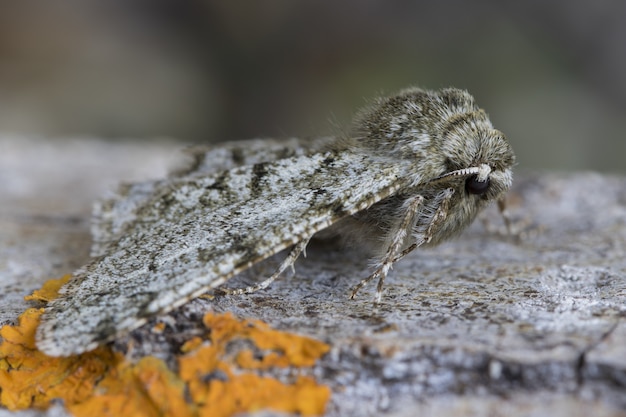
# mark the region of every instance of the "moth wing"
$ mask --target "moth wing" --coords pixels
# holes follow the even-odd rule
[[[196,146],[186,149],[187,161],[172,172],[172,177],[181,178],[211,175],[242,166],[265,162],[271,162],[296,156],[310,155],[325,149],[335,140],[331,136],[312,139],[291,138],[282,140],[274,139],[256,139],[224,143],[216,145]],[[122,185],[108,196],[97,201],[94,205],[91,229],[93,240],[91,251],[91,257],[102,256],[107,250],[107,246],[119,238],[128,224],[132,224],[137,219],[137,211],[160,193],[166,192],[170,188],[172,179],[148,181]]]
[[[254,139],[221,143],[216,145],[203,145],[188,147],[184,152],[189,157],[188,163],[175,170],[172,174],[176,176],[185,176],[199,174],[212,174],[242,166],[266,162],[272,162],[282,159],[298,156],[310,155],[327,150],[336,139],[332,137],[322,137],[310,139],[293,137],[285,139]]]
[[[167,193],[159,193],[137,210],[135,221],[127,227],[122,237],[108,246],[106,254],[77,272],[74,278],[63,288],[61,297],[52,301],[47,308],[37,332],[37,344],[42,351],[53,356],[69,355],[89,350],[141,325],[152,315],[172,310],[199,295],[222,284],[233,275],[334,223],[341,218],[364,209],[390,195],[403,186],[401,164],[383,164],[346,152],[339,154],[318,154],[241,167],[217,174],[178,181]]]

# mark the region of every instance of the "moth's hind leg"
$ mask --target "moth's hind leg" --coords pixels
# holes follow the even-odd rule
[[[382,290],[385,278],[394,263],[399,259],[404,256],[418,246],[414,244],[401,251],[402,246],[406,240],[407,236],[415,222],[419,213],[419,209],[423,202],[424,198],[419,195],[406,200],[403,206],[403,215],[400,221],[393,229],[389,245],[377,269],[369,276],[357,284],[353,289],[350,298],[353,299],[361,288],[374,279],[378,278],[375,302],[379,303],[382,296]]]
[[[225,295],[236,295],[249,294],[266,288],[278,278],[288,267],[292,267],[299,256],[305,250],[307,245],[310,240],[310,236],[295,244],[287,256],[279,266],[275,273],[260,283],[243,288],[236,289],[220,288],[215,291]]]
[[[450,200],[454,192],[451,188],[441,192],[441,196],[437,207],[427,220],[425,229],[418,234],[416,242],[401,250],[406,238],[407,234],[412,231],[416,223],[420,221],[421,212],[420,208],[425,200],[422,196],[417,196],[407,199],[403,206],[403,214],[400,221],[393,229],[389,246],[377,268],[373,273],[354,287],[350,298],[353,299],[361,288],[373,279],[378,277],[378,281],[375,298],[375,303],[380,303],[382,296],[382,291],[385,279],[393,264],[421,245],[431,241],[436,230],[445,220],[447,216],[449,208]]]

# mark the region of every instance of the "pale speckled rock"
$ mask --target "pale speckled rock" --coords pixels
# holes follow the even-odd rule
[[[509,201],[514,219],[530,219],[536,231],[519,242],[487,231],[478,221],[457,240],[429,250],[420,250],[395,265],[387,282],[382,304],[376,311],[372,305],[373,288],[367,286],[353,302],[348,299],[349,289],[368,273],[368,262],[355,251],[321,242],[310,245],[307,258],[296,262],[296,276],[281,279],[266,290],[252,295],[195,300],[164,319],[169,325],[163,334],[152,334],[148,325],[129,336],[139,341],[131,355],[150,353],[169,359],[171,351],[200,325],[198,319],[206,310],[233,311],[237,316],[258,318],[275,327],[316,337],[332,344],[332,350],[311,372],[334,389],[328,415],[418,415],[458,416],[499,415],[603,416],[626,415],[626,254],[626,178],[593,173],[517,174]],[[8,171],[3,163],[8,153],[1,152],[0,185],[3,198],[0,220],[11,227],[0,227],[0,281],[21,297],[46,279],[67,273],[86,260],[88,235],[87,202],[118,179],[146,169],[133,179],[148,177],[152,158],[155,177],[162,174],[162,163],[175,154],[169,145],[143,145],[146,157],[125,159],[119,166],[91,166],[83,161],[97,160],[106,149],[108,161],[137,148],[129,145],[106,146],[96,142],[75,147],[62,143],[50,148],[47,171],[30,169],[28,163],[18,163],[42,142],[24,141],[11,147],[15,163]],[[230,284],[238,287],[252,278],[266,278],[272,267],[264,264]],[[24,305],[1,298],[4,321],[11,320]],[[494,208],[484,216],[492,227],[502,224]],[[27,199],[19,182],[31,177]],[[79,178],[69,187],[60,187],[71,179]],[[127,340],[121,340],[115,345],[124,349]],[[8,139],[0,139],[4,152]]]

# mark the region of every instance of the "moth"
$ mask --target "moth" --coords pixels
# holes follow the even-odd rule
[[[66,356],[88,351],[144,324],[149,317],[175,309],[191,299],[220,286],[236,274],[285,249],[292,249],[274,274],[256,286],[227,292],[242,293],[265,288],[297,259],[312,237],[340,236],[349,244],[365,245],[377,262],[371,275],[355,286],[351,298],[368,282],[377,280],[376,301],[380,303],[384,281],[392,265],[418,247],[434,245],[459,234],[489,202],[501,202],[512,182],[513,150],[502,133],[493,127],[486,113],[478,107],[469,92],[451,88],[434,91],[410,88],[388,97],[375,99],[357,114],[347,134],[321,140],[306,148],[297,140],[282,142],[257,140],[196,151],[190,167],[162,180],[122,186],[116,197],[102,201],[96,210],[94,231],[93,261],[78,270],[46,309],[36,333],[37,347],[49,356]]]

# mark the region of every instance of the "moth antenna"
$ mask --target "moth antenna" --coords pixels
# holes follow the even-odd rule
[[[466,177],[472,175],[477,175],[477,181],[484,182],[488,177],[491,172],[491,167],[486,164],[482,164],[476,167],[465,168],[458,170],[452,171],[438,177],[428,182],[429,185],[431,185],[443,182],[452,177]]]

